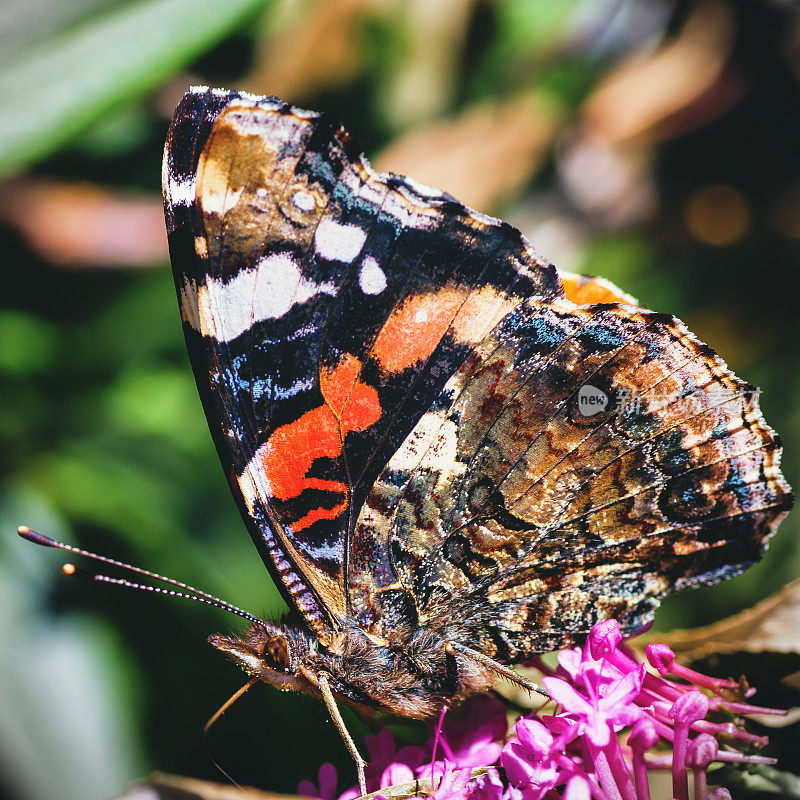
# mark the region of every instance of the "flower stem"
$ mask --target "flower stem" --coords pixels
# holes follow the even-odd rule
[[[616,781],[605,751],[586,741],[599,783],[609,799],[610,800],[625,800]]]
[[[608,745],[603,749],[605,753],[616,784],[620,789],[621,793],[626,800],[637,800],[637,793],[631,776],[624,759],[619,742],[613,735]]]

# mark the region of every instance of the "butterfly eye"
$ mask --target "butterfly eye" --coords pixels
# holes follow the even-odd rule
[[[269,637],[266,641],[262,658],[270,668],[278,672],[290,674],[294,672],[294,660],[290,651],[289,643],[285,636],[281,635]]]

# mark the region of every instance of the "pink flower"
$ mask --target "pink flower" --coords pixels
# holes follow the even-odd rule
[[[688,772],[693,771],[696,798],[723,800],[730,797],[726,789],[708,790],[708,769],[715,760],[774,764],[774,759],[751,754],[752,748],[766,745],[766,739],[746,731],[739,723],[714,721],[717,711],[734,720],[749,713],[783,713],[728,699],[739,684],[706,676],[678,665],[671,650],[664,645],[649,645],[646,657],[658,674],[648,671],[624,642],[616,621],[607,621],[594,626],[584,647],[559,652],[559,668],[555,673],[541,663],[545,676],[542,682],[557,705],[556,713],[517,719],[514,735],[509,740],[505,707],[492,697],[473,697],[462,715],[445,717],[437,748],[442,757],[433,763],[434,738],[422,745],[397,748],[393,734],[386,730],[364,739],[370,756],[366,787],[372,791],[430,776],[436,800],[649,800],[648,775],[658,769],[672,771],[672,795],[679,800],[688,800]],[[298,792],[328,800],[335,798],[336,770],[327,763],[319,770],[319,788],[309,781],[302,781]],[[472,780],[472,768],[494,766],[499,760],[505,771],[505,781],[495,769]],[[355,786],[340,796],[339,800],[355,800],[360,791]],[[747,747],[746,753],[731,746],[738,741]],[[672,681],[668,676],[677,675],[683,682]],[[724,736],[725,747],[717,739]]]
[[[335,767],[329,763],[323,763],[318,772],[319,789],[309,780],[305,779],[300,782],[298,786],[298,794],[310,797],[316,797],[322,800],[333,800],[336,796],[336,792],[338,781],[338,777]]]
[[[556,786],[559,780],[560,772],[557,762],[548,756],[542,758],[534,754],[518,741],[512,741],[502,750],[501,763],[506,772],[509,781],[512,785],[529,792],[535,797],[543,797],[548,791]]]
[[[640,669],[633,671],[606,685],[601,681],[600,672],[585,682],[587,692],[583,694],[564,680],[552,677],[543,678],[543,683],[552,699],[579,719],[581,724],[581,733],[585,733],[591,742],[600,748],[608,744],[613,732],[632,723],[639,718],[641,712],[633,702],[640,692],[644,675],[644,665],[640,665]]]
[[[475,698],[470,704],[468,712],[464,719],[456,721],[456,717],[446,717],[443,726],[441,743],[449,760],[453,761],[458,767],[467,767],[472,768],[497,764],[508,729],[506,707],[497,699],[487,694]]]

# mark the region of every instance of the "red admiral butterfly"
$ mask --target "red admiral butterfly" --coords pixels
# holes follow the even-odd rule
[[[245,636],[217,635],[209,640],[255,679],[324,697],[363,775],[363,763],[341,722],[335,701],[417,718],[429,717],[456,700],[491,687],[501,674],[519,681],[509,666],[582,638],[597,621],[614,617],[628,633],[647,624],[665,593],[734,576],[756,561],[791,503],[790,489],[779,472],[780,442],[758,411],[756,393],[674,317],[645,310],[609,283],[558,273],[512,226],[466,208],[452,197],[395,174],[375,174],[345,129],[334,118],[299,109],[275,99],[198,87],[186,95],[175,112],[165,149],[163,183],[170,251],[188,350],[212,435],[249,533],[292,611],[282,622],[255,621]]]

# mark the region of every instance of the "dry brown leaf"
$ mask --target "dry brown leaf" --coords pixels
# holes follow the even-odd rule
[[[481,210],[493,210],[527,184],[540,166],[546,151],[553,139],[563,115],[560,107],[550,98],[540,93],[530,93],[507,100],[473,106],[455,116],[420,127],[396,140],[373,159],[375,168],[409,175],[424,184],[449,192],[462,202]]]
[[[669,645],[682,663],[688,663],[715,654],[729,654],[742,652],[755,653],[767,652],[793,654],[800,654],[800,578],[752,608],[713,624],[695,629],[668,633],[652,633],[638,638],[632,643],[643,648],[649,641],[657,641]]]
[[[146,267],[162,264],[168,260],[167,242],[161,197],[110,191],[89,183],[40,180],[19,180],[0,186],[0,221],[18,230],[32,250],[49,263],[73,268]]]
[[[614,144],[636,140],[656,141],[668,134],[667,120],[703,99],[703,107],[697,110],[707,116],[712,107],[706,96],[721,79],[735,39],[735,18],[730,6],[723,0],[703,0],[690,14],[678,36],[651,52],[639,52],[620,64],[600,83],[584,104],[582,115],[584,122],[594,134]],[[720,87],[721,93],[716,100],[728,107],[739,95],[741,88],[733,82]]]
[[[276,95],[296,102],[323,89],[345,85],[361,71],[361,49],[355,35],[357,23],[365,9],[375,5],[374,0],[314,0],[314,2],[287,4],[278,7],[272,17],[283,12],[283,19],[271,19],[270,29],[258,45],[255,56],[255,66],[242,84],[257,94]]]

